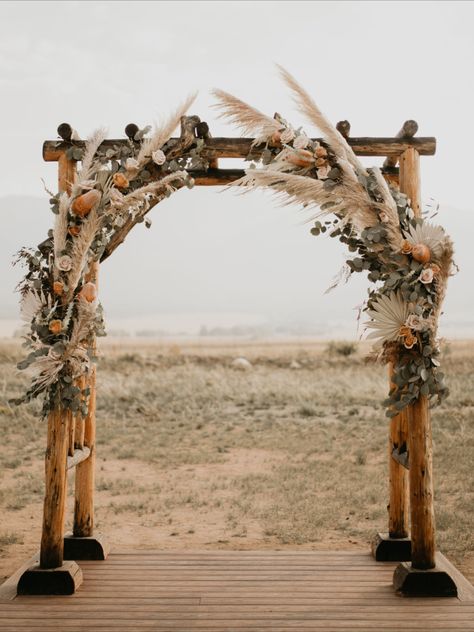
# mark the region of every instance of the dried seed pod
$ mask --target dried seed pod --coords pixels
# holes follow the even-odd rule
[[[86,282],[83,286],[79,293],[79,297],[80,296],[90,303],[94,301],[97,297],[97,289],[95,284],[91,282]]]
[[[431,257],[431,253],[429,247],[424,244],[420,243],[414,245],[412,249],[412,258],[421,263],[426,263],[430,261]]]
[[[73,201],[72,206],[72,212],[80,217],[84,217],[88,215],[92,209],[100,200],[102,195],[98,190],[93,189],[79,196]]]

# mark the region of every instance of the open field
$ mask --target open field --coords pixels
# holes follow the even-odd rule
[[[386,369],[364,361],[364,346],[345,357],[340,344],[330,351],[326,342],[276,344],[220,343],[204,345],[104,340],[99,365],[97,492],[97,526],[113,544],[151,549],[266,549],[271,548],[366,549],[374,531],[386,529],[387,479],[387,423],[381,403],[387,389]],[[433,412],[435,468],[435,498],[439,548],[474,582],[474,391],[473,386],[474,342],[455,342],[443,345],[443,360],[452,396]],[[43,490],[43,458],[46,425],[37,419],[36,406],[10,407],[8,399],[19,394],[25,378],[13,368],[20,357],[19,343],[3,342],[0,348],[0,426],[3,439],[0,446],[0,581],[10,574],[39,547]],[[242,354],[252,362],[251,370],[239,370],[231,366],[232,360]]]

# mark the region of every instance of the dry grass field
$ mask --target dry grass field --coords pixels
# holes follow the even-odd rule
[[[386,529],[387,479],[387,422],[381,404],[387,388],[386,369],[365,362],[365,348],[361,346],[348,356],[342,343],[307,342],[282,344],[216,343],[210,346],[104,341],[99,367],[97,493],[97,527],[115,545],[153,549],[261,549],[265,548],[366,549],[375,531]],[[443,346],[443,358],[452,396],[433,412],[435,459],[435,498],[439,548],[474,582],[474,396],[473,383],[474,343],[452,342]],[[0,581],[11,573],[39,547],[43,491],[43,459],[46,425],[37,419],[36,406],[10,407],[8,399],[19,394],[25,378],[14,367],[20,356],[19,344],[7,341],[0,346],[0,423],[2,438],[0,449]],[[234,358],[243,355],[251,361],[252,369],[238,370],[231,365]],[[69,500],[68,525],[72,514]]]

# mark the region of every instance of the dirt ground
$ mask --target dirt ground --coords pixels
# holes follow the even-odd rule
[[[367,549],[374,532],[387,529],[387,422],[381,404],[387,388],[386,369],[366,362],[366,347],[308,341],[280,343],[225,342],[177,344],[111,340],[102,342],[99,366],[96,526],[115,548],[181,549],[260,549],[264,548]],[[472,467],[474,452],[474,394],[473,385],[474,343],[454,342],[443,345],[443,362],[452,392],[450,398],[433,412],[436,518],[438,546],[474,582],[474,478]],[[26,378],[14,368],[21,355],[19,343],[8,341],[0,345],[0,424],[3,440],[0,446],[0,583],[38,549],[41,529],[45,424],[38,420],[38,405],[11,407],[7,400],[20,394]],[[251,362],[251,368],[237,369],[232,361],[242,355]],[[71,528],[73,481],[71,473],[67,528]]]

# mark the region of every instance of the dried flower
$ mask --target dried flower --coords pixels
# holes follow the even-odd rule
[[[73,263],[71,257],[68,255],[63,255],[56,260],[56,266],[60,271],[67,272],[71,270]]]
[[[78,236],[81,230],[81,227],[77,225],[73,225],[68,227],[68,232],[71,236],[75,237]]]
[[[296,149],[305,149],[309,143],[309,139],[304,132],[296,137],[293,143],[293,147]]]
[[[322,179],[326,179],[328,176],[330,170],[330,166],[326,164],[326,165],[323,166],[318,168],[317,171],[318,178]]]
[[[152,153],[152,157],[153,161],[156,164],[160,166],[164,164],[166,161],[166,155],[160,148]]]
[[[413,334],[409,325],[405,324],[406,325],[401,326],[399,330],[399,333],[400,337],[405,337],[410,336]]]
[[[54,334],[58,334],[61,332],[62,328],[62,321],[57,319],[50,321],[48,327],[49,331]]]
[[[379,213],[379,218],[381,222],[387,222],[389,218],[387,214],[388,213],[382,212]]]
[[[295,137],[295,133],[293,129],[291,128],[285,128],[281,133],[280,139],[283,144],[287,144],[291,142]]]
[[[126,169],[130,171],[135,171],[139,169],[139,163],[136,159],[132,158],[127,158],[125,165]]]
[[[315,150],[314,152],[317,158],[323,158],[328,156],[327,151],[324,147],[320,146],[318,146]]]
[[[404,341],[403,345],[404,343],[405,348],[409,349],[413,348],[416,344],[417,343],[417,339],[416,336],[410,335],[405,337]]]
[[[441,271],[441,267],[434,263],[430,265],[430,267],[433,271],[433,273],[435,277],[438,276]]]
[[[422,331],[427,328],[428,322],[427,320],[416,314],[410,314],[407,319],[405,324],[409,328],[416,331]]]
[[[403,254],[410,254],[412,251],[413,246],[409,241],[405,240],[402,245],[401,252]]]
[[[322,167],[327,165],[327,162],[325,158],[321,157],[320,157],[315,160],[316,167]]]
[[[129,181],[127,177],[122,173],[120,172],[116,172],[113,176],[113,182],[116,187],[121,188],[127,188],[129,185]]]
[[[428,284],[432,283],[434,277],[434,273],[433,268],[430,267],[423,269],[419,277],[420,282],[424,284]]]
[[[53,293],[57,295],[62,295],[64,290],[64,283],[63,283],[59,281],[55,281],[53,284]]]

